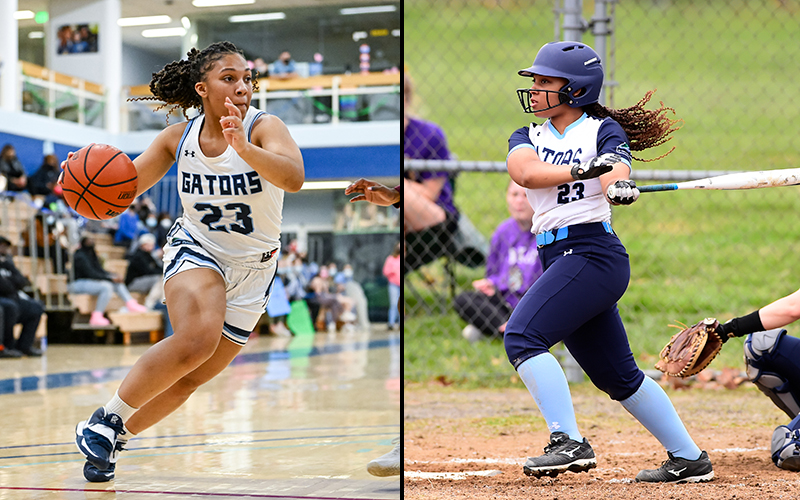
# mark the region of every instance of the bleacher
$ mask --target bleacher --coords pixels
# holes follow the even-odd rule
[[[157,311],[138,313],[126,312],[122,299],[114,295],[105,312],[112,324],[104,328],[89,324],[89,317],[96,303],[96,297],[86,294],[69,294],[68,283],[73,249],[69,249],[67,262],[62,262],[47,245],[39,252],[26,250],[37,246],[37,242],[54,241],[47,224],[37,223],[38,208],[28,199],[2,198],[0,202],[0,233],[14,245],[13,263],[32,283],[32,296],[45,305],[45,311],[37,333],[37,340],[48,334],[48,314],[65,314],[71,317],[68,323],[59,322],[57,334],[49,336],[64,342],[100,342],[129,344],[140,338],[153,343],[163,338],[164,327],[162,314]],[[95,250],[106,270],[124,277],[127,269],[126,248],[115,246],[111,235],[107,233],[83,233],[95,239]],[[68,246],[65,236],[55,235],[59,245]],[[132,293],[133,297],[142,304],[144,295]],[[55,326],[51,320],[49,328]],[[17,325],[17,336],[21,328]]]

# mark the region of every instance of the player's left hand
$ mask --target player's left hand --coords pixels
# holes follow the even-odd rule
[[[367,201],[371,203],[383,206],[389,206],[400,201],[400,193],[396,190],[374,181],[362,178],[349,185],[345,190],[345,195],[356,193],[357,195],[350,199],[350,202],[362,201]]]
[[[230,98],[226,97],[225,101],[225,105],[229,112],[228,116],[224,116],[220,118],[220,122],[224,138],[237,152],[248,143],[244,130],[241,111],[234,105]]]
[[[633,203],[638,199],[640,192],[636,186],[635,181],[631,180],[620,180],[609,186],[608,187],[606,195],[610,204],[615,205],[629,205]]]

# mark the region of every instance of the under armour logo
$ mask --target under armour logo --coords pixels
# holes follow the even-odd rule
[[[194,151],[184,150],[184,153],[186,157],[188,157],[190,156],[194,158],[195,157],[195,153]]]
[[[574,453],[580,449],[580,447],[576,447],[573,449],[568,451],[566,450],[558,452],[564,454],[572,458],[574,458]]]
[[[668,472],[676,476],[677,477],[679,477],[681,472],[685,471],[687,468],[688,467],[684,467],[683,469],[678,470],[672,469],[674,470],[668,470]]]
[[[565,256],[569,255],[573,253],[573,249],[569,249],[568,251],[564,251],[563,255]]]

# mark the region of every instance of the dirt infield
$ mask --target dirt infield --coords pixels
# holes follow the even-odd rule
[[[551,500],[588,499],[788,499],[800,498],[800,474],[781,470],[774,466],[769,455],[770,438],[775,427],[790,420],[750,383],[735,389],[688,389],[668,392],[690,433],[701,448],[707,450],[714,466],[715,479],[707,484],[661,485],[634,483],[633,478],[640,469],[657,467],[668,457],[661,446],[625,409],[587,383],[571,387],[580,431],[589,439],[597,456],[597,467],[586,473],[564,473],[555,478],[530,478],[521,473],[525,457],[540,455],[549,435],[533,400],[525,389],[465,391],[434,387],[405,387],[404,498],[409,499],[519,499],[530,498]]]

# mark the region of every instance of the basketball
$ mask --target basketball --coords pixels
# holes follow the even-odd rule
[[[136,197],[138,186],[138,177],[134,164],[126,154],[113,146],[93,143],[79,150],[67,161],[61,183],[65,202],[78,213],[84,217],[95,220],[103,220],[112,218],[123,213]]]

